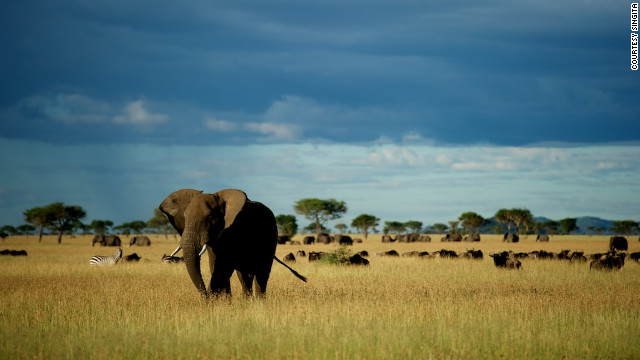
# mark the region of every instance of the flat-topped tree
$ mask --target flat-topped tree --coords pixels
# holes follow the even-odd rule
[[[325,200],[314,198],[305,198],[297,201],[294,205],[294,209],[296,213],[303,215],[308,219],[314,221],[316,226],[316,236],[320,235],[322,231],[322,225],[328,221],[340,218],[347,210],[345,202],[332,199]]]

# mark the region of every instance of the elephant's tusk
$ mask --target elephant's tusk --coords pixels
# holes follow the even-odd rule
[[[181,250],[181,246],[179,245],[175,250],[169,257],[172,257]]]
[[[201,257],[205,252],[207,249],[207,244],[205,243],[198,255],[199,256]]]

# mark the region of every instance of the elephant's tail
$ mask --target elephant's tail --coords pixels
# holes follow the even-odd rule
[[[279,259],[274,255],[274,259],[281,264],[291,271],[294,275],[300,279],[305,282],[307,282],[307,278],[303,276],[290,267]]]

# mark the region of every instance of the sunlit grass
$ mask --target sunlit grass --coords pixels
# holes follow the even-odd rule
[[[640,265],[630,261],[618,272],[589,272],[589,265],[547,260],[523,260],[522,271],[497,270],[487,253],[511,249],[515,251],[578,249],[589,253],[607,250],[608,237],[553,237],[549,243],[536,243],[533,236],[515,244],[502,243],[500,236],[483,236],[481,243],[441,243],[435,234],[431,243],[381,244],[379,235],[372,235],[363,243],[354,245],[352,251],[368,250],[370,267],[340,266],[298,259],[292,266],[310,280],[305,284],[275,262],[265,301],[242,298],[236,277],[232,278],[233,299],[207,303],[200,299],[183,266],[161,264],[160,257],[176,248],[176,239],[152,236],[152,247],[123,247],[125,255],[136,252],[143,258],[139,263],[97,268],[87,265],[92,255],[110,255],[115,248],[90,247],[90,237],[64,238],[60,246],[51,237],[38,244],[37,238],[8,238],[0,248],[28,250],[28,257],[0,257],[0,358],[80,358],[103,359],[123,358],[292,359],[505,358],[636,359],[640,351]],[[375,257],[374,253],[394,249],[400,253],[415,250],[432,252],[443,248],[461,251],[472,248],[484,251],[485,260],[397,258]],[[278,257],[297,250],[334,251],[336,245],[279,245]],[[639,242],[630,240],[630,251],[640,251]]]

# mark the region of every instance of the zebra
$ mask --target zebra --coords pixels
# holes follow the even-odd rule
[[[97,255],[92,257],[89,262],[89,265],[103,266],[107,266],[114,265],[122,258],[122,248],[118,248],[118,249],[113,255],[109,256],[103,256]]]

